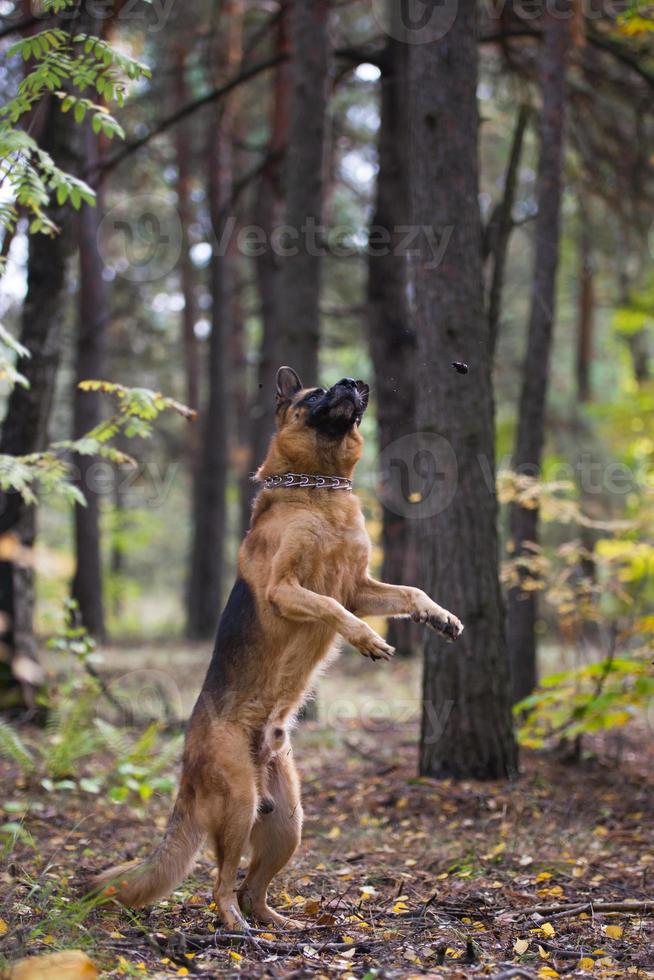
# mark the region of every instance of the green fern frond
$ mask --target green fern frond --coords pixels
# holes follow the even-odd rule
[[[0,718],[0,757],[6,758],[18,764],[23,773],[28,774],[34,771],[35,767],[35,760],[23,741],[11,725]]]

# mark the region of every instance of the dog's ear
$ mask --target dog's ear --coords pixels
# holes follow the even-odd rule
[[[291,368],[287,366],[281,366],[277,373],[276,386],[276,398],[278,404],[291,400],[297,392],[301,390],[303,386],[297,373]]]
[[[365,410],[368,404],[369,394],[370,390],[368,384],[361,380],[357,380],[355,383],[358,392],[362,400],[363,404],[363,410]]]

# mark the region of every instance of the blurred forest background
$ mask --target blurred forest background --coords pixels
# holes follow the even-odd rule
[[[57,706],[72,741],[84,722],[70,715],[70,703],[103,700],[110,719],[123,695],[138,715],[175,723],[198,688],[256,488],[251,478],[271,436],[276,367],[289,362],[308,385],[351,376],[371,382],[371,407],[362,423],[367,447],[355,479],[374,545],[374,572],[384,579],[423,587],[466,621],[464,656],[445,659],[439,641],[400,621],[387,627],[400,659],[398,688],[418,704],[420,653],[425,654],[423,707],[412,715],[412,745],[422,712],[421,774],[504,777],[517,771],[510,705],[522,744],[581,758],[586,734],[633,726],[651,737],[654,633],[654,59],[652,9],[646,0],[387,4],[381,0],[143,0],[0,2],[0,219],[4,423],[0,440],[0,710],[11,718]],[[110,788],[114,804],[168,791],[158,772],[134,773],[152,750],[147,741],[128,773]],[[33,764],[50,786],[79,778],[82,751]],[[424,701],[453,704],[449,736],[426,738]],[[344,663],[317,707],[329,723],[329,706],[354,668]],[[3,727],[4,753],[20,766],[21,750]],[[109,751],[108,720],[88,748]],[[81,682],[68,673],[66,653],[82,661]],[[16,841],[20,824],[9,818],[4,833]]]

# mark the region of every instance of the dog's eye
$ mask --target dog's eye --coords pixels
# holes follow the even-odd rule
[[[307,400],[310,404],[314,402],[325,393],[322,389],[321,390],[317,390],[311,393],[307,396]]]

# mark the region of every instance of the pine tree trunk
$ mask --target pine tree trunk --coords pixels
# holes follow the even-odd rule
[[[518,180],[524,137],[531,112],[531,106],[524,104],[518,108],[505,177],[503,197],[492,217],[486,235],[487,245],[485,250],[486,256],[492,258],[492,273],[490,279],[488,302],[488,315],[492,352],[495,353],[499,333],[506,264],[513,225],[513,210]]]
[[[103,263],[98,250],[98,232],[102,216],[102,193],[98,188],[95,207],[83,205],[77,220],[79,255],[79,291],[76,380],[73,402],[73,422],[74,438],[79,438],[99,424],[102,419],[100,393],[79,391],[78,383],[83,380],[104,378],[105,340],[109,311],[107,289],[103,277]],[[76,568],[72,584],[72,596],[77,601],[83,625],[94,637],[103,638],[105,634],[102,563],[99,519],[100,513],[97,473],[99,457],[76,455],[74,461],[79,486],[86,499],[86,508],[76,504],[74,514]],[[99,137],[87,125],[83,137],[86,163],[89,168],[98,162]]]
[[[323,242],[320,228],[323,210],[324,156],[326,122],[329,52],[327,28],[330,0],[293,0],[291,11],[291,84],[289,140],[286,161],[286,222],[291,234],[283,246],[293,253],[282,258],[278,300],[281,360],[295,368],[306,385],[315,384],[318,379],[319,313]]]
[[[212,299],[211,333],[209,343],[208,374],[208,399],[202,414],[202,433],[199,466],[195,483],[194,532],[188,600],[188,636],[193,639],[209,639],[215,631],[221,606],[225,533],[227,458],[227,342],[229,334],[230,290],[227,258],[214,248],[210,263],[210,287]],[[231,177],[230,149],[219,125],[210,133],[208,158],[210,211],[216,238],[220,240],[221,230],[220,218],[223,202],[229,198]]]
[[[198,343],[195,333],[196,305],[195,300],[195,274],[190,252],[189,228],[193,220],[193,211],[191,196],[192,127],[188,120],[182,120],[175,128],[175,147],[177,171],[177,202],[183,237],[181,245],[180,266],[180,283],[184,301],[182,316],[182,343],[184,355],[186,402],[190,408],[197,410],[199,403],[199,360]],[[175,84],[177,105],[181,107],[190,101],[185,78],[186,62],[186,49],[180,45],[175,51]],[[188,455],[192,470],[197,464],[199,426],[192,426],[189,432]]]
[[[494,437],[490,339],[483,301],[481,220],[478,203],[478,174],[477,53],[475,31],[476,0],[461,0],[454,24],[441,40],[409,46],[410,143],[409,148],[411,224],[422,228],[418,252],[411,264],[413,305],[417,342],[417,424],[421,471],[431,462],[434,488],[425,486],[423,497],[424,516],[417,527],[422,588],[462,618],[466,629],[453,647],[432,633],[424,633],[423,715],[420,748],[420,773],[431,777],[504,778],[515,774],[517,762],[511,717],[508,663],[504,638],[502,598],[499,585],[494,470]],[[424,226],[447,244],[440,261],[436,260]],[[454,360],[469,361],[470,374],[462,376],[451,367]]]
[[[546,9],[541,65],[541,83],[542,103],[540,129],[540,152],[537,191],[538,209],[535,227],[535,253],[527,350],[523,368],[514,464],[515,471],[532,476],[539,476],[544,440],[544,430],[550,355],[556,303],[556,278],[560,240],[560,207],[563,181],[562,166],[566,93],[566,67],[570,36],[569,20],[570,0],[556,0],[554,7]],[[508,601],[508,637],[514,700],[519,700],[530,694],[537,682],[536,635],[537,598],[534,591],[523,591],[519,585],[510,590]],[[513,556],[533,554],[529,547],[538,543],[538,510],[522,508],[514,504],[510,509],[510,537]],[[524,570],[523,579],[529,574]]]
[[[268,155],[258,186],[255,207],[256,218],[264,233],[266,245],[256,258],[256,274],[261,307],[261,338],[258,354],[257,383],[250,413],[250,472],[254,472],[265,456],[274,429],[275,383],[276,372],[281,363],[277,304],[280,293],[279,282],[280,262],[270,244],[273,231],[280,223],[284,203],[283,182],[283,163],[288,141],[290,84],[290,70],[287,62],[276,67],[272,101]],[[289,4],[286,0],[281,5],[276,38],[276,54],[283,55],[289,52],[288,23]],[[250,498],[256,493],[256,487],[252,482]]]
[[[31,358],[21,363],[21,370],[29,382],[30,388],[16,387],[10,397],[0,439],[0,453],[19,455],[44,449],[47,441],[47,428],[60,352],[61,307],[65,282],[66,262],[73,248],[71,212],[70,205],[48,209],[52,219],[62,230],[53,238],[39,234],[30,236],[27,270],[27,294],[23,306],[20,341],[31,353]],[[25,505],[16,493],[1,493],[0,498],[0,537],[3,547],[3,559],[0,563],[0,708],[34,706],[34,690],[43,680],[33,630],[34,584],[32,549],[35,533],[34,509]],[[50,96],[40,108],[42,123],[39,135],[41,145],[64,170],[72,168],[73,134],[71,114],[61,115],[59,99]]]
[[[415,408],[415,337],[407,306],[407,258],[401,247],[402,233],[399,229],[408,223],[408,196],[406,162],[403,151],[406,147],[406,46],[391,40],[383,55],[376,205],[371,225],[367,293],[369,343],[375,376],[378,438],[382,461],[390,465],[389,451],[396,442],[413,431]],[[417,572],[412,523],[405,511],[410,502],[395,495],[400,492],[394,481],[396,475],[388,468],[380,475],[382,486],[382,580],[394,584],[415,585]],[[388,641],[400,655],[409,655],[417,644],[419,629],[408,620],[397,619],[389,622]]]
[[[592,361],[595,306],[593,265],[590,232],[586,216],[582,214],[582,225],[579,244],[579,287],[576,371],[578,400],[581,404],[591,400],[590,372]]]
[[[187,635],[193,639],[209,639],[214,635],[221,608],[223,585],[226,520],[226,493],[228,473],[228,452],[227,433],[229,377],[228,365],[231,324],[233,279],[232,258],[221,246],[231,203],[233,182],[231,113],[233,104],[228,100],[220,109],[208,130],[207,173],[209,209],[213,232],[212,254],[209,267],[210,292],[212,300],[207,382],[208,394],[201,420],[201,444],[194,490],[194,525],[187,602]],[[227,78],[239,59],[239,28],[242,15],[242,3],[235,1],[224,6],[224,31],[220,33],[223,24],[219,25],[217,52],[220,66]]]

